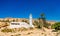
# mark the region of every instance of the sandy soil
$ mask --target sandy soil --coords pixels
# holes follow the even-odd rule
[[[57,34],[57,32],[51,32],[51,29],[45,29],[45,31],[44,31],[41,29],[33,29],[31,30],[21,31],[13,33],[9,32],[8,33],[4,33],[0,31],[0,36],[56,36]]]

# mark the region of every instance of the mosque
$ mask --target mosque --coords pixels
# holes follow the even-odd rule
[[[29,24],[28,24],[25,22],[11,22],[9,27],[12,28],[21,28],[22,27],[27,28],[34,27],[34,25],[32,23],[32,14],[30,14],[29,17]]]

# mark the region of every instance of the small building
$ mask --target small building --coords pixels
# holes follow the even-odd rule
[[[24,22],[11,22],[9,27],[12,28],[19,28],[24,27],[25,28],[34,27],[34,25],[32,23],[32,14],[30,14],[29,19],[29,24],[28,24]]]
[[[30,26],[30,25],[24,22],[11,22],[9,27],[12,28],[20,28],[24,27],[25,28],[29,28]]]

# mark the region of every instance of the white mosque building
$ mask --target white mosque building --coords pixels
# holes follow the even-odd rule
[[[29,19],[29,24],[28,24],[24,22],[11,22],[9,27],[12,28],[21,28],[22,27],[27,28],[34,27],[34,25],[32,23],[32,14],[30,14]]]

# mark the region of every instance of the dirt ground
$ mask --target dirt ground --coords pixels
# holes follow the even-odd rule
[[[45,29],[45,31],[44,31],[41,29],[30,29],[32,30],[28,30],[16,32],[15,33],[9,32],[5,32],[5,33],[0,31],[0,36],[57,36],[57,32],[51,32],[51,29]]]

